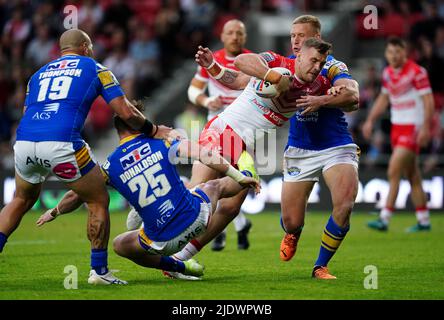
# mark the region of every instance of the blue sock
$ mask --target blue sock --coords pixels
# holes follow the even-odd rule
[[[2,252],[3,248],[7,241],[7,237],[4,233],[0,232],[0,252]]]
[[[337,225],[334,221],[332,216],[330,216],[321,238],[321,245],[319,255],[317,260],[314,266],[326,266],[333,256],[340,245],[345,236],[349,230],[349,226],[343,228]]]
[[[91,252],[91,268],[95,270],[97,274],[102,275],[107,273],[108,272],[107,261],[108,256],[107,253],[107,249],[92,249]]]
[[[178,272],[183,273],[185,270],[185,264],[181,261],[168,256],[161,256],[160,265],[159,263],[159,268],[166,271]]]

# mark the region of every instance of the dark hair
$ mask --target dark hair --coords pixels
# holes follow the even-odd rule
[[[331,48],[332,48],[332,44],[329,43],[317,38],[309,38],[305,40],[303,44],[303,47],[308,48],[314,48],[321,54],[328,54]]]
[[[320,33],[321,31],[321,25],[320,21],[316,16],[310,15],[304,15],[297,17],[293,22],[293,24],[310,24],[315,30],[315,32]]]
[[[394,36],[392,36],[387,39],[387,41],[386,46],[390,45],[397,46],[402,47],[400,48],[406,49],[407,46],[405,40],[402,39],[402,38]]]
[[[117,115],[114,115],[113,121],[115,129],[119,132],[128,131],[138,131],[136,130],[135,130],[131,127]],[[141,100],[132,100],[131,102],[137,110],[142,111],[140,112],[144,111],[144,106]]]

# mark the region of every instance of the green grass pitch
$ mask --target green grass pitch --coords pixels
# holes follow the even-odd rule
[[[206,272],[202,281],[187,282],[164,278],[158,270],[143,268],[117,256],[110,248],[109,253],[110,268],[121,270],[117,275],[129,282],[128,286],[95,287],[87,284],[89,268],[89,243],[86,237],[86,213],[81,211],[63,216],[40,228],[34,226],[40,212],[26,214],[19,228],[10,238],[0,258],[0,299],[166,299],[170,300],[191,299],[213,299],[217,300],[242,299],[272,300],[277,299],[444,299],[444,290],[442,274],[444,267],[444,213],[432,213],[432,232],[408,235],[403,230],[416,222],[413,213],[393,216],[390,232],[380,233],[367,229],[365,223],[375,217],[367,214],[354,214],[350,231],[339,250],[329,265],[330,271],[339,278],[332,281],[318,281],[310,278],[312,266],[318,254],[321,233],[328,218],[328,213],[309,213],[306,218],[306,224],[295,258],[289,262],[280,262],[279,257],[279,246],[282,234],[277,213],[268,212],[252,216],[253,227],[250,233],[251,248],[245,252],[237,250],[236,235],[231,225],[228,230],[227,246],[223,252],[213,252],[207,247],[196,258],[206,266]],[[78,267],[78,289],[66,290],[63,285],[66,275],[63,270],[67,264]],[[378,289],[364,289],[365,276],[364,268],[369,264],[377,267]],[[125,231],[126,213],[111,213],[112,228],[110,244],[116,234]]]

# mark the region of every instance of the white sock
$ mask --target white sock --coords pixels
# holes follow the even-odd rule
[[[190,242],[179,252],[172,256],[178,260],[185,261],[190,259],[197,254],[200,250],[191,242]]]
[[[417,210],[416,212],[416,216],[417,220],[420,225],[430,225],[430,214],[428,209],[424,209],[426,210]]]
[[[383,208],[380,213],[380,218],[382,222],[386,225],[388,225],[392,216],[393,212],[393,211],[387,208]]]
[[[233,221],[236,232],[238,232],[240,231],[246,226],[247,220],[244,213],[241,210],[238,215],[235,217]]]

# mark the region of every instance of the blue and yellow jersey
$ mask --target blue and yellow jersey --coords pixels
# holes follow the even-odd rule
[[[28,83],[25,104],[25,112],[17,130],[17,140],[34,141],[49,141],[78,142],[83,141],[80,134],[92,103],[100,94],[107,103],[124,94],[118,82],[112,72],[91,58],[77,55],[65,55],[41,67],[30,79]]]
[[[152,241],[166,241],[174,238],[195,221],[200,211],[200,199],[192,195],[182,182],[172,161],[177,155],[177,142],[170,145],[162,140],[149,138],[142,134],[123,139],[120,146],[108,157],[107,161],[102,167],[102,171],[106,177],[108,183],[127,199],[132,206],[136,209],[143,220],[145,233]]]
[[[290,127],[287,147],[290,146],[310,150],[321,150],[329,148],[353,143],[344,114],[339,108],[321,108],[316,112],[302,116],[298,110],[290,120]],[[332,56],[328,54],[326,62],[320,74],[328,78],[333,85],[338,79],[352,79],[347,67],[343,62],[337,60]],[[295,58],[293,55],[289,58]]]

